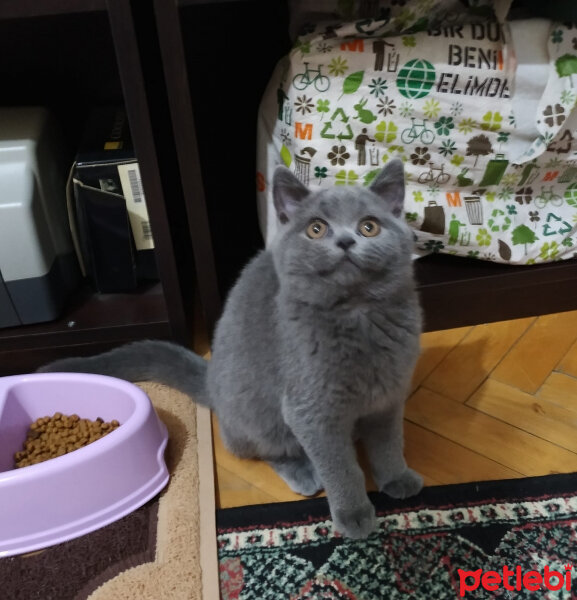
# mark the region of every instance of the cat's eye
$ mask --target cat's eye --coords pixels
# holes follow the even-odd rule
[[[307,236],[312,239],[319,239],[323,238],[327,234],[328,228],[327,223],[320,219],[314,219],[308,224],[306,231]]]
[[[381,231],[381,227],[379,223],[376,219],[372,218],[367,218],[360,221],[359,225],[358,230],[363,236],[368,237],[374,237],[378,235]]]

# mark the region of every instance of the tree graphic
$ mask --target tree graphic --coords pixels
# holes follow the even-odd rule
[[[559,77],[570,77],[570,82],[572,88],[573,86],[572,75],[577,74],[577,56],[569,54],[565,54],[558,58],[555,62],[556,70]]]
[[[500,144],[499,149],[500,150],[501,150],[501,146],[503,143],[507,143],[509,141],[510,133],[511,132],[508,132],[500,131],[497,138],[497,142]]]
[[[514,245],[524,244],[525,248],[525,256],[527,253],[527,245],[533,243],[539,239],[535,234],[530,228],[525,225],[521,225],[512,230],[512,241]]]
[[[466,156],[476,156],[475,163],[475,167],[479,156],[485,156],[489,154],[493,151],[491,143],[489,139],[486,135],[482,134],[470,139],[467,144]]]

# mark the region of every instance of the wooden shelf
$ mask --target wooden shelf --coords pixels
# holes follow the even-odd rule
[[[577,260],[573,259],[544,264],[525,266],[513,266],[453,256],[436,254],[418,259],[415,265],[418,286],[425,315],[425,330],[430,331],[565,311],[577,309]]]
[[[71,299],[63,316],[59,319],[51,322],[0,329],[0,352],[15,350],[87,343],[92,341],[113,343],[136,337],[143,331],[153,337],[166,338],[170,337],[169,321],[161,285],[157,283],[142,287],[132,293],[96,294],[86,285]]]
[[[182,7],[187,6],[215,5],[222,5],[236,3],[245,3],[246,5],[247,0],[177,0],[177,5]],[[252,0],[253,4],[254,3],[259,1],[261,2],[264,0]]]
[[[93,354],[135,339],[151,338],[158,339],[172,339],[171,328],[161,285],[157,283],[127,294],[94,294],[87,285],[72,298],[64,314],[60,319],[45,323],[0,329],[0,376],[33,371],[41,364],[64,356]]]
[[[39,17],[55,15],[84,13],[85,12],[106,11],[106,0],[13,0],[0,3],[0,19],[9,19]]]

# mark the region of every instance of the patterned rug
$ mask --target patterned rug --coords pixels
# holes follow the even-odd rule
[[[365,541],[347,541],[334,532],[325,498],[275,504],[219,510],[217,519],[221,596],[222,600],[358,600],[389,600],[412,598],[419,600],[514,598],[577,599],[577,574],[571,570],[577,556],[577,473],[551,476],[425,488],[418,497],[397,502],[374,492],[370,497],[377,508],[379,529]]]

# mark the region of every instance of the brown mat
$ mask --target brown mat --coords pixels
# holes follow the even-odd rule
[[[168,428],[169,440],[165,455],[170,474],[169,484],[159,495],[144,506],[118,521],[87,535],[36,553],[0,559],[0,579],[3,583],[3,596],[12,600],[39,598],[43,600],[215,600],[219,597],[217,559],[214,514],[215,507],[210,418],[209,410],[197,406],[186,396],[159,384],[139,384],[149,396],[159,416]]]

